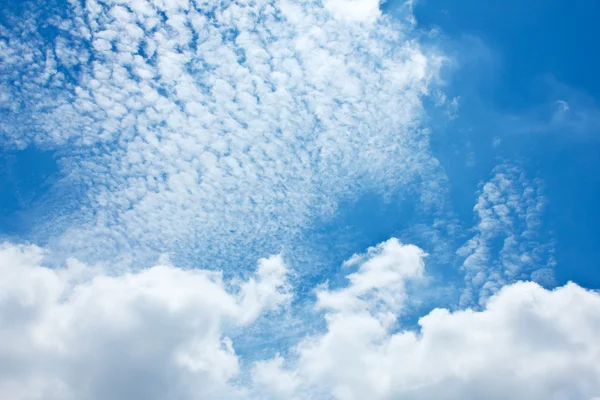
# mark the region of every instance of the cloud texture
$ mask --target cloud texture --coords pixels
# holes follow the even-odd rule
[[[433,226],[411,227],[445,253],[461,230],[448,206],[448,179],[430,149],[424,102],[432,92],[437,106],[457,107],[439,89],[443,54],[422,45],[411,14],[400,20],[383,14],[378,0],[225,1],[177,0],[72,0],[51,2],[52,8],[33,2],[3,20],[0,30],[0,150],[32,146],[56,152],[62,173],[61,194],[72,188],[83,194],[69,210],[48,210],[48,217],[33,224],[43,233],[44,248],[12,240],[0,245],[0,397],[19,400],[170,399],[460,399],[589,400],[600,397],[600,295],[571,283],[551,291],[531,281],[552,284],[552,242],[541,235],[541,216],[545,203],[541,183],[510,164],[501,164],[479,191],[472,238],[457,251],[466,285],[457,308],[427,310],[414,327],[403,326],[415,289],[429,278],[426,251],[393,237],[349,258],[341,264],[342,280],[307,281],[293,265],[316,268],[304,258],[300,264],[291,248],[311,245],[310,227],[335,215],[340,204],[373,193],[384,200],[391,194],[413,199],[416,213],[427,211]],[[273,343],[252,350],[252,334]],[[438,263],[453,264],[447,254],[432,254]]]
[[[39,13],[3,28],[2,73],[5,145],[37,145],[61,150],[69,181],[86,191],[79,211],[65,223],[51,225],[65,254],[76,254],[88,260],[100,260],[135,251],[138,258],[156,251],[192,252],[217,262],[224,256],[234,256],[237,245],[271,251],[315,221],[331,216],[339,201],[369,191],[383,192],[391,190],[430,192],[441,171],[428,149],[428,133],[422,124],[422,99],[436,81],[444,57],[420,46],[410,23],[380,15],[377,1],[253,1],[228,2],[117,0],[105,1],[68,2],[65,15],[43,21],[52,28],[51,34],[39,28]],[[436,197],[423,192],[424,202]]]
[[[550,291],[528,281],[506,286],[490,298],[481,311],[436,309],[419,319],[419,331],[406,330],[396,322],[402,314],[406,287],[424,275],[424,253],[420,248],[391,239],[345,262],[346,268],[354,268],[345,287],[330,289],[326,286],[317,287],[316,312],[323,312],[324,328],[268,359],[247,362],[239,357],[227,332],[253,324],[261,313],[279,313],[289,302],[291,289],[286,282],[287,269],[281,257],[260,259],[256,273],[246,281],[235,284],[223,281],[219,273],[197,270],[184,270],[166,264],[139,272],[112,277],[72,259],[65,268],[52,270],[43,266],[44,251],[37,247],[3,244],[0,250],[1,293],[0,298],[0,393],[7,399],[129,399],[136,396],[151,399],[257,398],[290,399],[528,399],[591,399],[600,394],[600,342],[596,334],[600,328],[600,295],[572,284]]]
[[[474,303],[484,304],[486,299],[506,284],[521,280],[532,280],[551,286],[554,282],[553,268],[555,263],[552,237],[543,231],[542,217],[546,204],[540,179],[530,180],[522,169],[516,166],[501,164],[494,169],[492,178],[487,182],[480,183],[480,191],[474,211],[478,224],[473,228],[474,236],[457,251],[457,255],[464,258],[462,268],[465,273],[466,288],[461,297],[461,304],[466,305]]]

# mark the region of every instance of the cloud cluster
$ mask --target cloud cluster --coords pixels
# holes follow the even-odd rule
[[[420,319],[418,331],[406,330],[396,322],[402,314],[408,285],[424,276],[424,253],[420,248],[391,239],[347,260],[347,285],[336,288],[317,286],[316,310],[323,312],[324,328],[301,339],[297,344],[266,360],[244,362],[235,351],[236,344],[226,332],[241,327],[248,328],[261,313],[275,312],[289,301],[292,292],[285,279],[288,271],[280,256],[259,260],[256,273],[245,282],[225,282],[219,273],[200,270],[183,270],[166,264],[135,273],[107,276],[101,268],[87,267],[72,259],[62,270],[43,267],[44,251],[34,246],[3,244],[0,248],[0,386],[0,396],[13,399],[204,399],[208,398],[243,399],[496,399],[518,398],[527,400],[568,399],[590,400],[600,395],[600,295],[572,284],[550,291],[528,281],[506,286],[490,298],[481,311],[435,309]]]
[[[259,260],[256,273],[246,281],[235,285],[223,281],[220,273],[201,270],[184,270],[168,265],[160,265],[135,273],[113,276],[105,274],[103,268],[94,268],[70,259],[65,268],[50,269],[43,266],[44,251],[34,246],[18,246],[5,243],[0,248],[0,374],[0,397],[14,399],[117,399],[220,398],[220,393],[236,392],[229,381],[239,374],[240,366],[227,331],[249,325],[265,312],[275,311],[289,301],[290,296],[286,282],[287,269],[280,256]]]
[[[0,248],[0,397],[14,399],[297,399],[583,399],[600,396],[600,295],[572,284],[550,291],[533,282],[551,281],[552,249],[540,236],[540,217],[545,203],[539,182],[529,180],[519,168],[500,165],[489,182],[482,185],[475,211],[478,219],[473,238],[460,249],[467,287],[458,310],[435,309],[422,317],[414,330],[401,325],[413,286],[425,278],[425,251],[392,238],[344,261],[345,282],[300,282],[303,307],[311,301],[305,286],[314,285],[314,308],[308,316],[290,306],[295,293],[288,277],[293,256],[260,258],[255,272],[241,279],[237,255],[277,254],[285,243],[296,244],[313,222],[330,217],[339,203],[367,192],[408,194],[417,199],[414,209],[434,215],[433,231],[431,242],[437,245],[457,224],[447,206],[446,180],[429,147],[422,102],[436,82],[444,58],[418,44],[410,19],[394,21],[381,13],[379,0],[250,0],[228,1],[178,0],[69,0],[61,16],[39,10],[6,20],[0,28],[0,146],[21,148],[30,145],[57,150],[68,182],[86,190],[77,214],[50,223],[49,249],[4,243]],[[301,327],[310,318],[319,322],[247,357],[239,350],[256,328],[264,339],[286,337],[288,318]],[[207,268],[185,269],[166,262],[144,269],[159,251]],[[129,257],[131,270],[113,264],[119,256]],[[62,268],[49,267],[65,255],[73,255]],[[435,96],[442,106],[446,97],[436,89]]]
[[[543,239],[541,230],[543,213],[546,201],[539,180],[530,180],[520,167],[502,164],[494,169],[492,178],[481,186],[478,199],[474,209],[478,223],[474,229],[474,236],[457,251],[458,256],[465,258],[462,267],[465,273],[466,288],[461,298],[461,304],[466,305],[474,303],[485,304],[487,298],[506,284],[521,280],[534,280],[546,285],[553,285],[553,268],[555,263],[553,255],[552,241]]]
[[[465,310],[451,312],[445,309],[436,309],[420,319],[418,332],[404,330],[395,323],[402,310],[402,301],[405,291],[400,281],[417,278],[423,274],[423,251],[414,246],[400,244],[397,240],[392,239],[369,250],[366,256],[351,259],[349,263],[359,262],[359,270],[348,276],[348,286],[338,290],[318,289],[317,307],[325,309],[326,331],[303,339],[286,358],[279,356],[257,363],[253,371],[254,383],[274,399],[482,399],[590,399],[600,394],[600,342],[596,333],[600,327],[600,295],[573,284],[549,291],[532,282],[520,282],[503,288],[486,302],[483,311]]]
[[[277,250],[285,239],[298,235],[309,223],[332,214],[340,199],[370,190],[379,192],[395,188],[427,192],[436,186],[428,183],[439,178],[439,165],[429,152],[428,133],[421,125],[422,101],[436,81],[443,57],[422,47],[411,31],[412,23],[381,16],[377,0],[332,1],[202,1],[92,0],[84,2],[70,1],[65,17],[45,20],[53,29],[51,37],[36,30],[36,21],[3,28],[8,43],[0,52],[7,75],[2,80],[6,117],[2,131],[7,142],[32,143],[61,149],[62,162],[72,181],[88,189],[75,224],[63,223],[59,247],[88,260],[105,259],[121,252],[136,252],[137,259],[154,251],[192,252],[217,262],[225,255],[232,256],[238,247]],[[29,118],[27,130],[19,118]],[[436,197],[423,195],[423,202]]]
[[[305,340],[295,350],[296,360],[287,368],[282,357],[259,363],[254,372],[255,380],[271,394],[272,398],[333,399],[498,399],[518,398],[530,400],[561,399],[592,399],[600,393],[600,343],[595,332],[600,328],[599,295],[571,284],[551,292],[529,281],[505,287],[490,299],[483,311],[466,310],[453,312],[438,308],[419,320],[420,332],[394,331],[390,320],[373,313],[335,313],[327,315],[327,332]]]

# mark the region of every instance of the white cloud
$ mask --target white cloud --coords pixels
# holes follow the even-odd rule
[[[380,306],[387,303],[387,292],[379,290],[371,300],[367,309],[331,308],[325,316],[327,326],[325,332],[309,336],[290,352],[287,360],[280,356],[256,364],[253,375],[257,391],[261,392],[261,398],[286,399],[337,399],[341,400],[364,399],[503,399],[516,398],[530,400],[565,399],[590,399],[600,393],[600,342],[597,332],[600,327],[600,295],[572,284],[550,291],[532,282],[520,282],[504,287],[489,299],[482,311],[466,310],[452,312],[437,308],[419,320],[419,332],[400,329],[394,324],[397,313],[386,312]],[[413,252],[414,257],[397,259],[396,270],[420,270],[419,249],[405,245],[404,252]],[[348,294],[356,284],[351,281],[345,290]],[[361,296],[357,293],[354,300],[358,302]]]
[[[242,321],[247,322],[255,320],[264,310],[274,309],[290,300],[289,288],[286,282],[286,277],[288,270],[281,256],[274,256],[267,259],[260,259],[256,273],[256,277],[250,277],[248,281],[240,284],[240,304],[244,312]]]
[[[396,310],[401,307],[404,300],[404,286],[407,278],[421,276],[424,266],[422,259],[425,255],[421,249],[415,246],[401,244],[395,237],[374,247],[368,249],[367,253],[362,255],[355,255],[343,264],[347,267],[359,265],[358,271],[347,276],[349,283],[347,287],[337,290],[330,290],[326,288],[317,291],[317,305],[321,308],[335,310],[341,312],[352,312],[368,309],[373,307],[372,301],[381,302],[385,309]]]
[[[285,359],[278,355],[270,360],[260,361],[255,364],[252,373],[252,381],[258,386],[260,391],[266,390],[265,395],[284,398],[292,398],[300,385],[300,381],[296,371],[286,371],[282,369]]]
[[[443,202],[444,185],[438,162],[429,154],[428,131],[421,127],[422,99],[436,80],[442,57],[422,49],[403,22],[381,17],[377,0],[213,2],[166,0],[72,1],[66,19],[46,21],[56,28],[56,37],[45,37],[37,31],[39,15],[1,30],[0,58],[1,145],[60,147],[68,178],[88,189],[79,213],[60,226],[62,235],[50,239],[52,248],[89,259],[110,260],[124,255],[142,266],[160,250],[196,255],[232,265],[231,259],[243,251],[279,248],[315,219],[330,216],[340,200],[369,190],[412,189],[425,207]],[[0,395],[13,399],[202,399],[206,398],[405,399],[586,399],[600,395],[598,295],[572,284],[551,292],[520,279],[552,280],[551,248],[538,241],[539,219],[544,203],[537,181],[529,181],[520,170],[502,165],[482,188],[475,211],[479,220],[473,239],[461,249],[468,288],[462,306],[479,301],[480,310],[435,310],[421,319],[419,334],[397,325],[407,300],[410,281],[423,276],[425,252],[393,238],[349,259],[344,266],[354,268],[345,287],[316,287],[316,312],[325,314],[322,332],[304,332],[299,344],[252,365],[237,354],[235,339],[245,335],[259,317],[288,303],[292,295],[282,257],[261,258],[256,272],[243,281],[225,281],[217,271],[179,269],[167,263],[136,272],[110,274],[114,267],[91,267],[70,258],[66,268],[45,268],[46,252],[36,247],[3,244],[0,254]]]
[[[342,198],[366,191],[405,190],[413,184],[427,193],[428,181],[439,179],[439,167],[429,152],[428,132],[421,127],[422,99],[436,80],[443,57],[421,47],[407,23],[380,17],[368,24],[352,23],[327,9],[333,4],[345,14],[364,17],[379,13],[376,0],[353,0],[340,9],[339,2],[302,1],[208,2],[127,0],[100,2],[89,0],[84,6],[72,0],[67,21],[59,21],[56,41],[46,44],[30,23],[31,37],[13,52],[11,45],[0,49],[7,74],[2,80],[9,94],[5,106],[23,105],[4,122],[8,139],[61,147],[62,161],[70,180],[88,189],[78,214],[60,224],[53,221],[54,234],[64,233],[54,246],[86,260],[102,260],[119,254],[135,252],[137,260],[160,251],[191,254],[216,262],[239,253],[239,248],[279,251],[281,244],[318,218],[327,218]],[[59,76],[65,70],[71,76],[45,87],[41,75]],[[17,43],[24,27],[6,28],[6,35]],[[45,49],[53,58],[56,68],[44,67]],[[28,125],[16,120],[17,116],[29,119]],[[74,54],[87,54],[78,60]],[[28,70],[23,77],[16,72]]]
[[[364,21],[371,22],[379,17],[381,13],[379,7],[380,3],[379,0],[325,0],[325,7],[335,15],[352,21]]]
[[[528,281],[506,286],[490,298],[481,311],[436,309],[420,319],[418,333],[398,325],[410,280],[422,278],[425,256],[421,249],[390,239],[349,260],[346,266],[357,270],[349,274],[347,286],[335,289],[318,286],[316,308],[324,311],[324,328],[316,332],[304,332],[297,345],[286,348],[272,358],[255,362],[241,358],[235,351],[236,339],[229,339],[228,331],[250,329],[258,315],[280,307],[288,302],[292,293],[284,280],[287,272],[280,256],[260,260],[256,274],[240,283],[225,282],[219,273],[202,270],[184,270],[163,264],[137,273],[106,275],[105,270],[70,260],[66,268],[50,269],[43,266],[46,251],[34,246],[2,244],[0,252],[0,397],[14,399],[181,399],[397,399],[498,399],[517,398],[526,400],[571,399],[586,400],[600,396],[600,294],[572,284],[550,291]],[[279,330],[281,314],[273,313],[271,330]],[[330,302],[332,297],[344,298],[344,302]]]
[[[565,112],[570,110],[570,108],[569,103],[563,100],[560,100],[556,101],[556,104],[559,109],[559,111]]]
[[[43,251],[35,246],[18,246],[5,243],[0,248],[0,344],[0,397],[14,399],[115,399],[215,398],[237,392],[229,381],[238,375],[240,368],[238,358],[226,333],[229,329],[250,324],[261,314],[285,304],[289,299],[285,281],[287,270],[280,256],[260,260],[256,275],[236,288],[222,281],[221,273],[202,270],[184,270],[168,265],[160,265],[135,273],[113,276],[70,259],[66,268],[50,269],[43,266]]]
[[[461,298],[462,305],[469,305],[476,303],[484,304],[487,298],[504,285],[520,280],[535,279],[542,284],[552,284],[554,262],[552,237],[544,240],[541,221],[546,202],[540,180],[529,180],[521,168],[504,164],[495,167],[491,180],[481,184],[479,196],[474,209],[478,223],[475,227],[473,237],[457,251],[458,256],[465,258],[462,267],[465,272],[466,289]]]

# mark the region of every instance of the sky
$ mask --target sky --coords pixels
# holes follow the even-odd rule
[[[503,1],[251,0],[247,1],[177,0],[32,0],[0,4],[0,396],[12,399],[413,399],[600,399],[600,210],[600,84],[596,78],[600,60],[594,49],[600,29],[595,19],[600,6],[591,1]]]
[[[425,1],[416,6],[415,14],[425,29],[439,28],[447,41],[458,43],[456,52],[471,53],[462,59],[467,68],[458,74],[453,90],[467,90],[471,96],[462,98],[465,103],[480,103],[463,107],[462,120],[448,130],[469,130],[473,132],[466,140],[477,146],[476,141],[487,142],[490,136],[501,138],[505,142],[496,156],[517,158],[544,182],[548,204],[547,217],[556,235],[556,254],[563,262],[557,265],[557,276],[561,282],[572,280],[593,287],[598,287],[599,266],[596,245],[599,233],[599,214],[594,206],[598,193],[598,179],[594,172],[599,166],[599,152],[598,97],[600,89],[594,75],[600,63],[598,55],[588,50],[599,33],[594,18],[600,5],[592,2],[540,1],[443,2]],[[518,126],[507,128],[507,115]],[[516,135],[514,131],[529,131],[527,135]]]

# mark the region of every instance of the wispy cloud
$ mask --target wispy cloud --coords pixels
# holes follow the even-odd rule
[[[560,135],[571,140],[588,140],[597,141],[600,137],[600,106],[595,99],[583,90],[572,87],[561,82],[552,76],[544,76],[539,79],[547,95],[547,100],[518,115],[511,115],[508,119],[514,126],[514,133],[527,133]]]

